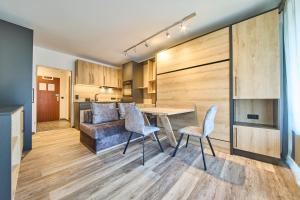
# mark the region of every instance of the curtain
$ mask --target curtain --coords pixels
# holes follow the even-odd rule
[[[286,86],[287,95],[288,115],[288,125],[289,129],[288,132],[290,136],[293,132],[296,134],[300,135],[300,0],[287,0],[284,10],[284,40],[285,62],[285,69],[287,81]]]

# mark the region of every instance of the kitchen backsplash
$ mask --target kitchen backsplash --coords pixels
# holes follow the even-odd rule
[[[95,94],[99,93],[101,94],[97,95],[98,101],[109,101],[113,98],[117,100],[121,99],[122,97],[122,92],[120,89],[106,88],[100,88],[96,86],[79,85],[75,85],[74,87],[74,101],[77,102],[81,101],[85,101],[86,98],[89,98],[94,101],[95,95]],[[78,94],[78,99],[75,98]]]

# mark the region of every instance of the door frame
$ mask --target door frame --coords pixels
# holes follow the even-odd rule
[[[35,100],[34,98],[35,110],[35,129],[37,132],[37,123],[38,125],[37,118],[37,88],[38,90],[37,86],[38,68],[41,67],[48,68],[56,70],[62,70],[68,72],[70,72],[70,77],[67,81],[69,82],[69,87],[66,89],[69,90],[69,99],[68,103],[69,103],[68,110],[69,114],[68,117],[69,115],[70,128],[71,128],[73,124],[72,122],[73,116],[72,118],[73,110],[73,105],[72,107],[73,99],[74,90],[73,77],[73,70],[66,69],[62,68],[49,66],[38,64],[36,65],[35,76],[35,81],[36,79],[35,86],[34,94]]]

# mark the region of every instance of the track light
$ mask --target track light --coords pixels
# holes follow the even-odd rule
[[[166,35],[166,37],[169,38],[172,36],[170,34],[167,30]]]
[[[127,56],[127,51],[124,51],[124,56]]]
[[[171,36],[169,32],[169,30],[180,25],[180,30],[183,32],[185,32],[187,28],[185,28],[187,27],[183,24],[192,18],[196,16],[196,13],[194,12],[178,21],[153,34],[145,39],[134,45],[128,48],[124,51],[125,55],[127,55],[127,52],[131,50],[133,50],[135,53],[136,51],[137,46],[144,44],[148,49],[149,45],[147,41],[148,41],[155,37],[164,33],[165,33],[167,38],[170,38]]]

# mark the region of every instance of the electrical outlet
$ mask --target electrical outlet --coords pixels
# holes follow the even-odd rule
[[[247,118],[249,119],[253,119],[258,120],[259,119],[259,115],[255,114],[247,114]]]

